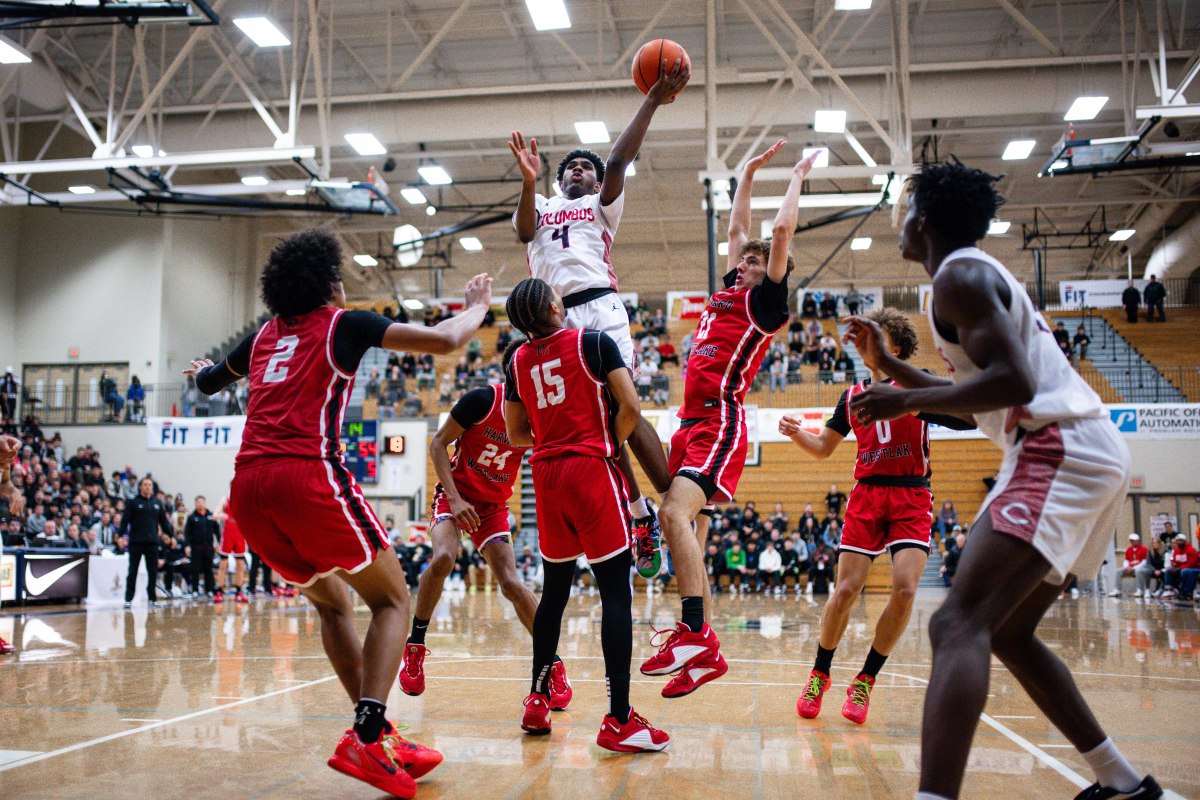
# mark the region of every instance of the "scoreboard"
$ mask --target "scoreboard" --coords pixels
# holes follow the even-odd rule
[[[341,450],[346,466],[358,482],[365,484],[374,484],[378,482],[379,451],[378,430],[378,420],[361,420],[344,423],[341,439]]]

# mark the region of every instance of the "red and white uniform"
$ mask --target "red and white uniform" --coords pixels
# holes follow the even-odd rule
[[[513,446],[508,439],[503,414],[504,388],[501,384],[474,389],[472,393],[491,395],[485,417],[467,426],[457,413],[468,399],[464,397],[450,414],[464,426],[464,431],[456,443],[454,455],[451,462],[454,485],[463,499],[473,506],[480,519],[480,526],[470,536],[477,549],[481,551],[493,541],[507,539],[511,533],[508,518],[508,500],[512,496],[522,458],[528,448]],[[439,482],[434,491],[431,528],[453,516],[449,501]]]
[[[219,547],[219,555],[223,557],[234,557],[247,558],[247,546],[246,541],[230,509],[231,501],[227,498],[222,501],[222,511],[224,518]]]
[[[343,462],[338,443],[344,411],[352,390],[353,375],[338,367],[334,357],[334,334],[343,310],[323,307],[291,320],[272,318],[256,334],[249,352],[250,399],[241,448],[237,457],[231,499],[241,529],[251,548],[288,581],[303,586],[338,570],[354,573],[372,564],[378,552],[390,546],[383,527]],[[233,368],[236,351],[227,359]]]
[[[912,413],[893,420],[864,424],[855,415],[846,413],[852,398],[866,389],[871,381],[867,380],[854,385],[844,393],[826,426],[845,437],[852,429],[858,448],[854,474],[857,483],[850,495],[839,549],[874,557],[886,551],[893,553],[909,546],[929,551],[933,512],[933,497],[929,487],[930,467],[928,421]]]
[[[596,330],[607,333],[616,343],[627,367],[637,372],[637,353],[629,329],[629,317],[622,302],[616,294],[618,283],[611,259],[611,249],[623,210],[624,192],[607,206],[601,204],[599,192],[571,200],[564,197],[535,195],[537,222],[535,236],[527,245],[527,257],[530,275],[549,283],[563,297],[568,309],[565,323],[568,328]]]
[[[939,270],[953,269],[954,261],[969,259],[993,266],[1012,294],[1008,308],[1036,387],[1033,400],[1024,406],[974,414],[978,427],[1006,453],[994,487],[985,500],[981,513],[987,513],[994,529],[1030,543],[1052,566],[1046,581],[1060,583],[1070,574],[1091,579],[1113,548],[1113,535],[1128,488],[1130,457],[1124,441],[1110,421],[1097,395],[1063,357],[1049,329],[1022,286],[1001,263],[976,247],[956,249],[943,260]],[[936,287],[928,313],[935,343],[955,382],[966,380],[981,372],[958,342],[947,339],[936,318],[937,296]]]
[[[678,413],[682,425],[671,439],[669,466],[672,475],[684,475],[699,484],[711,502],[729,502],[733,497],[744,466],[747,449],[744,399],[770,346],[771,339],[787,322],[787,282],[776,284],[764,279],[763,285],[741,290],[725,289],[712,295],[698,323],[687,365],[683,405]]]
[[[510,365],[511,380],[506,384],[507,399],[525,405],[535,442],[530,460],[534,482],[540,547],[544,559],[554,562],[571,561],[584,554],[593,564],[610,558],[629,548],[630,522],[626,484],[614,461],[618,451],[613,428],[616,405],[607,391],[606,378],[611,370],[623,367],[615,343],[604,333],[563,328],[549,336],[528,342],[516,350]]]

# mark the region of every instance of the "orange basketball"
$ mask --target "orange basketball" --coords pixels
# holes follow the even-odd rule
[[[657,39],[649,42],[641,47],[633,58],[632,75],[637,88],[645,95],[657,81],[663,60],[667,62],[667,70],[671,69],[676,59],[681,59],[683,67],[690,67],[690,58],[682,46],[670,39]]]

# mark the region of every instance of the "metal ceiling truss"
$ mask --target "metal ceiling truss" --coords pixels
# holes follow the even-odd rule
[[[19,0],[0,0],[0,29],[13,30],[43,28],[56,28],[107,25],[124,25],[131,28],[148,23],[184,23],[195,26],[215,26],[220,24],[220,17],[205,0],[63,0],[59,2],[23,2]]]

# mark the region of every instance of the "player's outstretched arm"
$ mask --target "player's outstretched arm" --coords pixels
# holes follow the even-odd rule
[[[522,189],[514,221],[514,226],[521,242],[528,243],[535,237],[537,225],[536,198],[535,184],[541,168],[541,164],[536,139],[530,139],[527,148],[522,134],[515,130],[511,135],[509,147],[516,160],[522,176]]]
[[[779,150],[787,144],[787,139],[780,139],[767,150],[746,162],[736,188],[730,213],[727,240],[729,244],[728,253],[727,270],[735,269],[741,258],[742,245],[750,238],[752,189],[754,176],[757,170],[769,162]]]
[[[952,414],[958,417],[1000,409],[1021,407],[1033,399],[1036,387],[1024,349],[1000,293],[1009,289],[1000,280],[994,269],[985,263],[966,260],[955,264],[953,269],[939,271],[934,283],[938,318],[956,328],[961,346],[980,371],[976,376],[959,383],[906,390],[880,384],[873,385],[851,399],[851,409],[865,422],[894,418],[903,414],[921,411]]]
[[[385,349],[397,351],[413,351],[438,355],[448,354],[464,346],[479,328],[490,306],[492,279],[487,273],[474,276],[466,285],[465,296],[466,310],[432,327],[395,322],[386,329],[381,346]]]
[[[480,521],[478,514],[472,505],[464,501],[457,489],[453,475],[453,469],[449,455],[449,448],[452,443],[458,440],[466,430],[455,418],[452,411],[446,421],[431,438],[429,446],[429,454],[436,475],[445,493],[456,522],[462,532],[471,533],[478,528]]]
[[[249,371],[253,342],[257,335],[257,331],[250,334],[219,362],[215,364],[209,359],[192,360],[190,368],[182,370],[183,374],[193,376],[198,390],[208,396],[216,394],[246,375]]]
[[[690,67],[682,65],[682,59],[677,59],[670,66],[665,59],[660,66],[659,78],[649,90],[637,112],[615,142],[605,166],[605,178],[602,184],[600,196],[601,205],[609,205],[617,199],[623,191],[626,167],[638,154],[654,113],[659,106],[673,102],[676,96],[686,85],[690,77]]]
[[[793,175],[772,227],[773,237],[767,272],[768,279],[775,283],[783,282],[787,274],[787,263],[798,217],[798,206],[800,190],[804,180],[812,168],[821,151],[817,150],[796,164],[793,170]]]
[[[788,437],[807,454],[821,460],[828,458],[845,437],[828,427],[823,428],[820,434],[815,435],[803,430],[799,421],[792,417],[786,415],[780,419],[778,428],[780,433]]]

